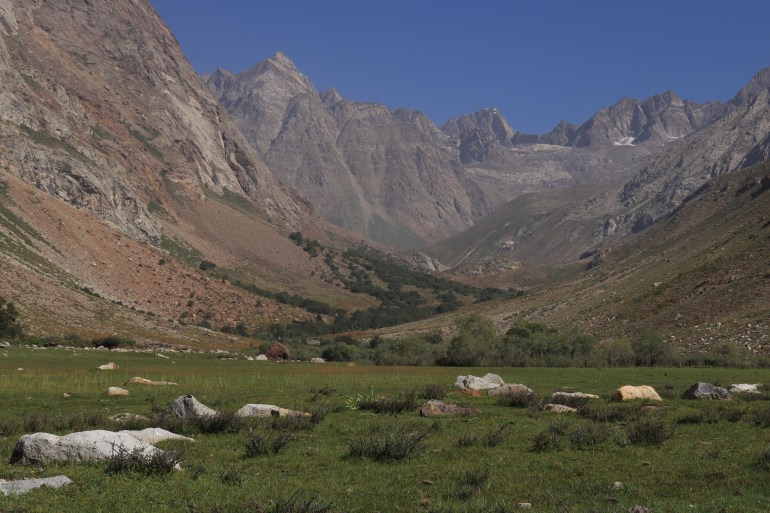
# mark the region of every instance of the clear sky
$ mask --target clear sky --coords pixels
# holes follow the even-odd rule
[[[220,67],[240,72],[282,50],[320,90],[334,86],[345,98],[423,111],[440,125],[450,118],[488,107],[498,107],[514,129],[532,133],[546,133],[562,118],[579,125],[599,108],[613,104],[622,97],[642,98],[670,89],[693,101],[728,100],[759,70],[770,65],[770,0],[680,0],[604,1],[582,0],[150,0],[179,40],[182,50],[198,72],[208,72]]]

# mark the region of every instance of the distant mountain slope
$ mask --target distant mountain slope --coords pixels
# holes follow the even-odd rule
[[[237,76],[221,69],[205,78],[210,88],[234,118],[244,134],[260,153],[276,176],[299,191],[330,221],[378,242],[401,248],[416,247],[460,231],[491,212],[492,206],[484,197],[452,154],[447,137],[423,114],[406,110],[391,110],[380,105],[353,102],[342,99],[334,90],[320,94],[286,56],[280,53]]]

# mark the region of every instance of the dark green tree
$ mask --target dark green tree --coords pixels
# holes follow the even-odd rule
[[[18,310],[12,302],[6,300],[2,297],[0,297],[0,338],[6,338],[11,339],[23,337],[23,329],[18,320]]]

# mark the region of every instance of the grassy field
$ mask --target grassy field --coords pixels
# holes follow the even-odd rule
[[[222,359],[214,355],[170,354],[168,360],[151,354],[13,349],[0,350],[0,479],[67,475],[75,482],[59,490],[41,489],[19,497],[0,497],[0,511],[147,512],[321,511],[372,512],[517,511],[517,502],[531,502],[533,511],[580,512],[623,512],[638,504],[660,512],[767,512],[770,429],[770,401],[703,402],[679,400],[680,393],[697,380],[725,384],[766,382],[768,371],[725,369],[517,369],[405,368],[273,363]],[[25,466],[7,464],[15,442],[22,433],[47,429],[62,434],[78,429],[109,426],[106,416],[124,412],[152,415],[186,392],[219,411],[234,410],[247,403],[270,403],[289,408],[328,412],[318,425],[293,432],[291,441],[277,454],[245,458],[246,429],[195,435],[197,442],[181,446],[186,453],[180,473],[148,477],[139,473],[107,474],[104,464]],[[493,398],[473,398],[450,392],[444,400],[481,409],[480,417],[423,419],[413,410],[396,416],[346,408],[351,397],[390,397],[437,382],[449,388],[458,374],[482,375],[492,370],[509,382],[528,384],[542,398],[563,387],[601,395],[590,415],[555,415],[533,409],[498,405]],[[400,432],[407,436],[422,434],[421,450],[405,460],[384,461],[350,455],[350,443],[383,439]],[[651,384],[666,398],[661,408],[608,404],[608,394],[623,384]],[[129,397],[106,397],[106,387],[121,384],[132,376],[177,382],[179,386],[159,387],[128,385]],[[121,367],[116,371],[98,371],[94,368],[111,360]],[[262,423],[251,428],[268,436],[271,429]],[[647,438],[636,440],[633,433],[647,426]],[[617,420],[598,421],[599,415],[618,414]],[[302,510],[300,503],[315,498],[313,505]],[[672,435],[658,444],[658,432]],[[298,492],[294,506],[285,502]],[[489,436],[502,429],[502,437]]]

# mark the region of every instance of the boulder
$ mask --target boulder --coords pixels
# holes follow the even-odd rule
[[[0,341],[0,348],[6,349],[11,347],[11,344],[7,342],[3,341]]]
[[[129,395],[129,391],[125,389],[118,387],[109,387],[107,390],[107,395],[110,396],[127,396]]]
[[[479,390],[469,389],[462,389],[462,388],[455,391],[455,393],[466,396],[470,397],[479,398],[483,397],[483,393]]]
[[[504,385],[505,383],[502,377],[496,374],[491,373],[487,373],[480,379],[484,379],[483,380],[491,383],[495,383],[499,385]]]
[[[15,444],[10,462],[26,464],[43,464],[51,462],[87,462],[100,461],[110,457],[120,448],[130,451],[139,451],[147,456],[152,456],[158,449],[147,443],[141,441],[132,435],[102,430],[93,430],[73,433],[63,436],[46,433],[36,433],[22,436]]]
[[[520,395],[529,397],[532,396],[536,396],[536,394],[533,390],[526,386],[522,384],[505,384],[495,388],[489,389],[488,394],[490,396],[516,395]]]
[[[430,400],[421,407],[419,414],[424,417],[439,416],[475,416],[481,414],[478,409],[470,407],[464,407],[453,404],[444,403],[443,401],[434,400]]]
[[[264,354],[260,354],[255,357],[255,361],[268,361],[268,357]]]
[[[116,370],[119,368],[118,365],[113,362],[109,362],[109,363],[101,365],[96,369],[104,371],[109,370]]]
[[[47,486],[53,488],[59,488],[73,482],[68,477],[61,475],[47,478],[20,479],[22,480],[7,481],[0,478],[0,490],[5,496],[14,495],[19,495],[24,494],[32,490],[43,486]]]
[[[729,392],[733,394],[748,393],[754,393],[758,394],[761,393],[759,389],[761,386],[761,384],[732,384],[729,390]]]
[[[498,380],[488,380],[484,378],[480,378],[472,375],[466,376],[458,376],[454,385],[455,388],[478,390],[486,390],[499,387],[503,383],[499,383]],[[499,376],[491,375],[492,376],[499,378]],[[490,377],[490,374],[485,375]]]
[[[578,409],[561,404],[549,403],[544,406],[543,410],[546,411],[556,413],[575,413]]]
[[[128,434],[143,442],[153,445],[160,442],[168,440],[172,440],[195,441],[192,438],[176,434],[161,428],[147,428],[142,430],[122,430],[117,433]]]
[[[311,358],[310,361],[312,363],[318,364],[322,363],[326,363],[326,362],[324,358],[317,357],[313,357],[315,358]]]
[[[151,385],[160,386],[164,385],[177,386],[178,384],[173,382],[161,381],[155,381],[140,377],[133,377],[124,383],[124,386],[130,384],[136,384]]]
[[[706,382],[699,382],[694,384],[683,393],[683,398],[688,399],[701,399],[724,400],[731,400],[732,398],[729,392],[725,389]]]
[[[164,415],[173,415],[180,418],[205,417],[213,417],[219,413],[217,411],[202,404],[193,396],[191,394],[180,396],[173,400]]]
[[[619,401],[623,401],[639,399],[645,399],[649,400],[662,401],[661,397],[658,394],[653,387],[645,385],[637,386],[631,386],[627,385],[616,390],[612,396],[613,400]]]
[[[247,404],[234,413],[238,416],[243,417],[268,417],[272,416],[287,417],[291,416],[298,417],[308,417],[312,414],[305,412],[292,410],[279,407],[274,405],[264,404]]]
[[[280,360],[285,361],[290,358],[290,352],[288,347],[281,343],[276,342],[265,352],[265,356],[270,360]]]

